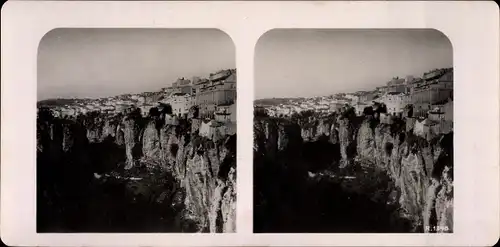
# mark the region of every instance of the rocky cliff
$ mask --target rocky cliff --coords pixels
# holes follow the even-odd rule
[[[254,154],[256,190],[255,194],[257,217],[267,217],[271,212],[275,213],[278,202],[274,202],[275,198],[280,198],[287,203],[282,194],[293,193],[308,203],[317,203],[318,198],[311,198],[311,183],[317,190],[319,183],[322,190],[334,190],[337,195],[318,193],[322,196],[335,198],[329,209],[333,211],[338,210],[339,204],[353,205],[343,214],[333,213],[337,220],[352,212],[347,221],[353,221],[354,215],[366,215],[358,223],[365,222],[373,216],[359,211],[348,211],[359,206],[352,204],[353,198],[368,199],[363,203],[379,202],[368,209],[372,213],[386,213],[391,220],[384,231],[428,232],[437,229],[452,232],[453,226],[453,133],[441,135],[429,141],[412,134],[412,127],[404,120],[395,121],[391,124],[381,124],[374,116],[356,117],[331,116],[331,119],[319,119],[311,117],[306,120],[296,121],[262,117],[256,118],[254,122]],[[363,231],[372,232],[383,231],[383,222],[379,220],[372,228],[346,227],[351,231]],[[339,231],[345,230],[335,222],[325,223],[312,222],[311,224],[325,224],[322,229],[331,227]],[[306,206],[307,210],[321,212],[318,208],[331,203],[327,202],[317,207]],[[286,204],[296,208],[301,202],[295,202]],[[327,209],[322,213],[323,218],[332,213]],[[273,227],[258,224],[259,230]],[[300,194],[300,187],[307,188],[307,192]],[[297,214],[306,212],[287,209]],[[290,147],[282,143],[296,143]],[[341,197],[348,191],[356,191]],[[359,189],[351,190],[354,186]],[[271,179],[272,183],[265,182]]]
[[[335,127],[337,122],[334,117],[330,116],[331,117],[310,117],[306,119],[299,119],[297,122],[301,129],[301,135],[303,140],[307,142],[313,142],[325,137],[331,140],[329,141],[335,144],[338,140],[338,131]]]
[[[453,164],[453,133],[440,135],[429,141],[415,135],[410,131],[406,131],[406,124],[403,122],[390,125],[379,124],[373,129],[373,120],[365,120],[359,130],[357,138],[359,157],[368,162],[387,171],[399,189],[399,203],[407,215],[415,223],[416,231],[428,231],[432,229],[443,229],[444,232],[453,230],[453,220],[452,216],[453,204],[453,180],[452,176]]]
[[[38,119],[37,128],[39,195],[49,200],[59,200],[62,206],[63,201],[76,195],[88,194],[89,184],[94,184],[93,180],[102,180],[103,174],[113,174],[117,177],[137,176],[144,182],[134,182],[134,189],[145,187],[155,200],[172,202],[160,207],[168,207],[169,218],[178,222],[178,226],[164,231],[227,232],[235,232],[236,188],[236,135],[229,135],[215,141],[199,136],[196,128],[191,126],[193,122],[201,121],[195,118],[176,121],[164,121],[169,115],[151,115],[145,118],[133,113],[122,116],[107,117],[103,116],[81,116],[73,120],[46,117]],[[152,185],[145,183],[149,178],[158,181],[160,187],[153,192]],[[55,191],[54,187],[72,189],[66,193]],[[158,218],[164,218],[164,224],[172,224],[159,213]],[[40,208],[50,211],[49,206],[45,205]],[[144,203],[148,204],[151,199],[144,199]],[[67,198],[61,200],[61,193]],[[189,222],[190,226],[180,226]],[[69,176],[75,180],[69,182]],[[67,179],[56,178],[58,175]],[[143,211],[144,214],[153,213]]]

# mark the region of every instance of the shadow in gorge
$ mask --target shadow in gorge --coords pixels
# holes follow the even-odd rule
[[[172,207],[174,198],[184,196],[183,191],[179,189],[178,185],[173,185],[175,182],[172,177],[165,176],[169,184],[156,184],[148,180],[139,182],[111,180],[103,182],[97,182],[91,186],[89,192],[92,197],[88,202],[88,207],[86,211],[81,213],[86,214],[85,220],[81,220],[79,228],[75,231],[82,232],[192,232],[196,230],[194,224],[189,225],[181,220],[182,207]]]
[[[331,181],[327,178],[318,180],[311,180],[299,190],[284,186],[276,191],[268,191],[274,194],[272,199],[265,195],[261,197],[268,199],[257,207],[254,224],[254,231],[258,233],[268,232],[273,233],[389,233],[408,232],[411,226],[411,222],[399,217],[397,206],[387,204],[390,195],[382,185],[378,188],[372,187],[370,191],[356,191],[364,188],[351,188],[347,189],[344,187],[358,187],[354,185],[345,185],[338,181]]]
[[[149,176],[142,176],[143,180],[135,181],[104,177],[97,179],[93,177],[93,171],[88,170],[86,174],[75,174],[71,177],[68,169],[63,170],[59,164],[59,169],[51,169],[61,175],[66,175],[66,179],[54,179],[50,177],[39,177],[45,184],[38,183],[38,187],[37,232],[58,232],[62,233],[75,232],[191,232],[196,231],[196,225],[192,222],[187,222],[182,218],[184,207],[184,192],[169,173],[159,173]],[[107,144],[103,144],[88,149],[100,150],[102,154],[106,153],[106,149],[101,149]],[[101,153],[96,153],[90,162],[95,161],[105,162],[110,160],[99,160]],[[145,171],[135,171],[140,174]]]
[[[91,143],[87,152],[90,154],[89,157],[91,161],[92,167],[93,172],[100,174],[108,172],[117,168],[118,164],[123,164],[126,160],[125,155],[125,147],[117,145],[114,140],[113,136],[107,136],[102,142],[96,143]]]
[[[140,176],[143,180],[133,181],[103,176],[103,174],[118,170],[117,165],[125,161],[125,150],[123,145],[117,145],[111,135],[97,143],[89,143],[85,135],[85,129],[80,129],[77,125],[73,130],[72,144],[63,151],[62,138],[58,130],[52,139],[47,133],[41,132],[40,144],[44,148],[37,152],[37,232],[69,233],[74,232],[193,232],[197,230],[195,223],[181,218],[184,213],[184,192],[170,173],[155,171],[151,174],[146,170],[139,168],[129,172],[128,176]],[[94,173],[100,174],[99,178],[94,177]],[[56,122],[55,128],[59,128]]]
[[[309,185],[308,192],[305,196],[306,198],[299,209],[297,215],[301,215],[301,224],[291,231],[298,232],[307,232],[326,233],[330,232],[347,233],[385,233],[408,232],[411,225],[408,221],[399,217],[397,206],[387,204],[389,197],[383,185],[372,185],[381,187],[372,187],[372,191],[358,191],[350,189],[345,189],[343,184],[322,179],[318,182],[313,182]],[[373,195],[379,195],[379,198],[374,198]]]
[[[323,136],[314,142],[305,142],[302,147],[302,154],[305,162],[309,171],[316,172],[327,169],[333,169],[339,161],[341,157],[340,150],[340,144],[332,144],[327,136]]]
[[[361,169],[358,163],[350,169],[339,170],[336,166],[340,158],[339,145],[321,139],[315,142],[304,143],[300,152],[283,151],[273,157],[265,153],[254,153],[254,232],[260,233],[388,233],[409,232],[411,228],[411,223],[399,215],[399,207],[395,202],[396,190],[392,181],[385,172],[373,169],[367,170]],[[308,172],[316,173],[311,177],[307,176]]]

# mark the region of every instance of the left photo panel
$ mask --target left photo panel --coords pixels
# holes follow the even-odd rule
[[[50,31],[40,40],[37,62],[37,205],[36,220],[38,233],[107,233],[114,232],[127,233],[180,232],[203,233],[230,233],[236,231],[236,83],[235,45],[227,34],[217,29],[84,29],[63,28]]]

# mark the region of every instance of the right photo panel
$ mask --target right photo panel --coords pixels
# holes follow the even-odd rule
[[[256,46],[255,63],[253,179],[254,185],[254,233],[453,233],[453,51],[451,43],[445,35],[433,29],[276,29],[263,34]]]

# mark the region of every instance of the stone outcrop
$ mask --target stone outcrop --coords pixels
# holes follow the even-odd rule
[[[328,138],[329,142],[334,144],[338,142],[338,146],[331,146],[340,153],[339,168],[348,168],[354,164],[366,166],[375,169],[385,171],[392,181],[397,191],[391,193],[396,199],[401,210],[401,216],[410,219],[413,224],[411,231],[424,232],[430,229],[452,230],[453,222],[453,133],[441,135],[429,141],[414,135],[412,131],[412,122],[407,122],[403,119],[396,119],[390,124],[380,123],[378,119],[371,115],[360,118],[352,117],[339,117],[329,125],[322,121],[314,120],[305,125],[303,122],[298,124],[287,120],[274,118],[255,118],[254,123],[254,162],[258,169],[270,169],[269,166],[281,166],[272,169],[279,169],[282,177],[292,169],[297,174],[308,173],[302,169],[308,166],[304,158],[304,148],[290,148],[288,144],[292,139],[296,141],[298,146],[317,141],[319,136],[331,136],[337,134],[334,130],[338,131],[338,140]],[[273,180],[280,175],[274,174]],[[295,126],[295,130],[289,127],[283,126]],[[297,161],[303,164],[297,165]]]
[[[235,202],[236,198],[235,175],[236,164],[235,147],[235,136],[228,136],[224,142],[219,142],[215,143],[201,137],[196,137],[190,142],[184,141],[185,136],[177,137],[173,136],[168,140],[175,140],[177,141],[169,141],[171,146],[175,142],[183,148],[178,150],[176,154],[170,153],[170,158],[167,162],[176,162],[173,171],[174,174],[181,183],[181,187],[186,191],[185,204],[187,208],[185,217],[197,222],[199,231],[204,232],[221,232],[225,229],[230,232],[234,232],[235,228]]]
[[[371,121],[367,120],[363,121],[357,134],[357,157],[360,159],[367,160],[371,159],[376,156],[375,152],[376,148],[375,145],[375,141],[374,130],[371,125]]]
[[[373,130],[370,126],[369,121],[364,121],[358,133],[358,157],[370,162],[380,168],[386,170],[396,184],[400,191],[400,197],[399,202],[402,207],[415,223],[416,231],[423,231],[427,229],[438,229],[434,226],[446,224],[451,228],[448,208],[452,208],[452,193],[453,183],[450,175],[453,166],[452,151],[452,141],[453,133],[441,136],[431,142],[405,131],[408,127],[404,123],[403,128],[380,124]],[[439,220],[432,222],[433,215],[444,215]]]
[[[156,125],[156,121],[152,120],[147,123],[146,127],[142,136],[142,148],[143,158],[147,160],[155,160],[159,158],[160,156],[160,139],[159,132]]]
[[[303,140],[311,142],[319,140],[321,138],[325,137],[329,138],[333,144],[336,140],[336,135],[334,127],[333,129],[334,123],[334,119],[322,118],[316,119],[311,117],[307,122],[303,122],[299,124],[301,128],[301,135]]]
[[[125,117],[122,121],[121,126],[121,130],[123,133],[125,147],[126,153],[126,164],[125,169],[130,169],[135,166],[134,148],[135,150],[137,143],[138,145],[138,129],[137,125],[136,120],[130,117]]]
[[[350,120],[346,118],[338,120],[338,125],[339,138],[341,158],[342,156],[341,168],[347,167],[347,166],[351,165],[353,157],[353,154],[350,152],[354,143],[354,135],[352,126],[350,124]]]
[[[174,117],[149,117],[143,118],[136,115],[129,115],[121,117],[107,119],[101,118],[87,118],[63,123],[58,119],[47,121],[38,120],[37,144],[39,153],[51,150],[58,150],[60,154],[86,149],[81,153],[82,157],[88,157],[96,159],[107,159],[104,163],[113,163],[114,169],[118,169],[121,161],[125,163],[124,169],[131,170],[144,166],[162,169],[170,173],[180,186],[181,194],[177,193],[173,199],[177,204],[181,201],[184,209],[180,211],[180,217],[186,222],[196,222],[196,226],[191,230],[199,232],[235,232],[236,228],[236,135],[220,135],[218,139],[213,140],[200,136],[195,126],[199,124],[198,119],[178,119]],[[111,149],[119,156],[121,160],[108,160],[106,150]],[[91,155],[92,150],[103,151],[98,155]],[[92,168],[96,173],[104,168]],[[58,144],[60,148],[48,148]],[[99,162],[94,162],[93,166],[100,166]],[[62,155],[52,155],[52,159]],[[94,149],[87,145],[94,145]],[[196,115],[195,111],[190,115]]]
[[[117,125],[113,120],[108,120],[105,120],[104,126],[102,128],[102,134],[100,139],[101,143],[105,139],[109,137],[114,139],[116,135]]]

